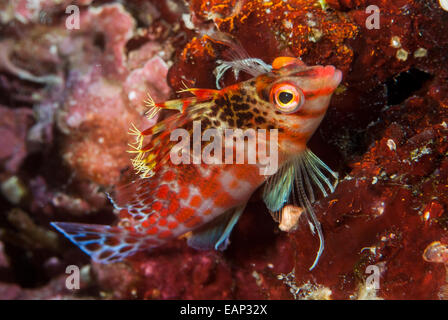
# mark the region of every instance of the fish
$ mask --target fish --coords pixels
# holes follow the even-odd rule
[[[270,65],[257,58],[250,58],[242,49],[229,44],[234,59],[227,61],[219,61],[216,70],[216,89],[200,88],[186,88],[181,91],[192,96],[156,103],[148,96],[148,116],[153,117],[162,110],[172,110],[169,116],[143,131],[132,125],[130,132],[135,138],[130,151],[134,156],[132,163],[137,177],[128,184],[118,186],[109,197],[117,212],[117,222],[114,226],[64,222],[51,222],[53,226],[86,253],[97,263],[111,263],[121,261],[140,251],[149,250],[181,237],[185,237],[189,246],[199,250],[224,250],[230,243],[229,237],[253,193],[261,187],[263,200],[275,221],[281,221],[282,209],[291,203],[304,212],[313,233],[317,232],[320,241],[319,250],[310,271],[315,267],[324,249],[324,239],[322,229],[312,207],[315,198],[315,190],[319,190],[325,196],[334,191],[338,176],[307,147],[307,143],[324,118],[332,96],[342,79],[342,72],[331,65],[321,65],[309,66],[297,57],[277,57]],[[263,148],[277,151],[277,169],[269,174],[263,174],[268,165],[259,161],[247,163],[250,153],[245,151],[242,162],[235,163],[236,154],[229,156],[230,161],[214,161],[205,163],[197,159],[211,143],[203,145],[204,135],[210,129],[216,129],[220,132],[239,129],[257,133],[267,133],[257,141],[256,154]],[[246,72],[251,78],[222,88],[219,83],[227,70],[233,70],[237,80],[240,72]],[[202,138],[192,144],[173,139],[181,128],[181,133],[193,134],[198,129]],[[173,154],[186,161],[177,164],[172,161]],[[234,146],[222,146],[222,153],[234,150]]]

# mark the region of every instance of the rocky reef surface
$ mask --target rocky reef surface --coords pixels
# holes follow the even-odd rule
[[[448,13],[438,1],[292,0],[128,0],[124,1],[14,0],[0,3],[0,299],[110,299],[124,298],[149,299],[448,299],[448,36]],[[233,35],[251,55],[270,63],[279,55],[299,56],[308,64],[332,64],[343,71],[343,81],[333,98],[326,117],[310,142],[310,148],[338,173],[341,179],[334,193],[315,202],[314,209],[321,222],[326,241],[326,248],[317,267],[308,271],[319,245],[304,221],[295,232],[281,233],[256,192],[231,237],[231,244],[225,252],[197,251],[188,247],[182,238],[148,253],[141,253],[124,262],[110,265],[92,264],[84,254],[50,226],[50,220],[108,224],[115,222],[115,213],[105,194],[117,183],[130,165],[127,133],[131,122],[139,126],[151,126],[142,103],[148,91],[156,102],[175,97],[183,86],[214,88],[216,60],[225,58],[225,50],[207,36],[212,29]],[[66,268],[70,265],[80,266],[80,290],[66,289]],[[375,7],[378,11],[379,29],[371,26]],[[72,18],[77,7],[79,11],[79,29]],[[236,82],[230,73],[223,79],[227,85]],[[379,287],[369,279],[377,274]]]

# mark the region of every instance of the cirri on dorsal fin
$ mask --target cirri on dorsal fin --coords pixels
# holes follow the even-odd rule
[[[221,89],[220,81],[225,73],[229,70],[233,71],[235,79],[238,80],[239,74],[242,71],[254,77],[264,73],[270,72],[272,68],[269,64],[265,63],[262,59],[251,57],[238,40],[228,34],[220,32],[215,32],[212,34],[204,36],[211,41],[227,47],[227,50],[224,51],[222,55],[222,59],[218,59],[216,62],[218,66],[215,68],[214,73],[216,80],[216,88]]]

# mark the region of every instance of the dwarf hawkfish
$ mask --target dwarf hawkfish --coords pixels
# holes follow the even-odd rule
[[[228,45],[231,59],[227,61],[218,60],[218,66],[215,70],[217,89],[186,88],[192,97],[156,103],[149,99],[149,117],[153,116],[161,109],[172,109],[178,111],[148,129],[141,131],[134,127],[130,130],[136,139],[131,152],[136,154],[133,163],[138,177],[129,184],[117,187],[110,198],[118,213],[118,224],[114,226],[59,222],[51,224],[78,246],[96,262],[105,263],[120,261],[137,252],[160,246],[171,239],[184,236],[191,247],[204,250],[211,249],[224,250],[229,242],[228,238],[252,194],[261,186],[264,202],[275,220],[281,220],[283,208],[289,203],[302,208],[313,232],[317,232],[320,242],[319,249],[311,269],[315,267],[324,249],[323,232],[311,206],[315,198],[313,190],[318,188],[325,197],[329,191],[333,192],[337,182],[337,175],[305,146],[323,119],[334,91],[341,81],[342,73],[333,66],[308,66],[299,59],[292,57],[277,57],[270,66],[259,59],[249,57],[242,47],[231,41],[214,39],[217,43]],[[278,170],[272,175],[260,174],[260,163],[186,163],[174,164],[170,159],[170,150],[178,143],[169,137],[177,129],[182,128],[191,133],[197,120],[201,125],[201,132],[211,128],[234,129],[276,130],[277,137],[275,146],[278,151]],[[227,70],[234,70],[236,80],[240,71],[249,74],[252,78],[221,89],[220,81]],[[265,143],[272,150],[272,141],[266,139]]]

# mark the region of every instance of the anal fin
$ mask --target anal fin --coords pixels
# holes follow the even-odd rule
[[[198,250],[211,250],[213,249],[222,251],[226,249],[229,243],[229,239],[230,234],[245,208],[246,204],[230,209],[209,223],[195,231],[187,240],[187,244],[191,247]]]

